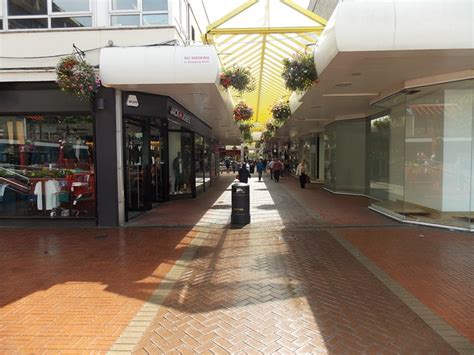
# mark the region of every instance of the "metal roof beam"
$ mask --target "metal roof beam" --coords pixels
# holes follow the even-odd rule
[[[213,35],[230,34],[256,34],[267,35],[275,33],[317,33],[319,36],[325,28],[322,26],[309,26],[305,27],[278,27],[262,28],[258,27],[244,28],[215,28],[209,33]]]

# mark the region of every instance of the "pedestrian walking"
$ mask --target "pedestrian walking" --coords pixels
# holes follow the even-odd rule
[[[273,179],[273,169],[274,161],[272,158],[268,164],[268,168],[270,172],[270,177],[272,181]]]
[[[248,183],[248,181],[251,176],[249,171],[247,168],[245,162],[240,169],[239,168],[238,175],[239,181],[243,183]]]
[[[280,159],[278,159],[278,160],[274,162],[273,167],[273,173],[275,182],[279,182],[281,172],[283,168],[283,165]]]
[[[227,157],[225,160],[225,164],[227,173],[231,172],[230,171],[230,165],[231,163],[229,159]]]
[[[307,164],[305,159],[303,159],[298,165],[296,170],[296,174],[299,178],[300,186],[301,188],[305,188],[305,184],[306,184],[308,178],[307,175]]]
[[[234,175],[237,169],[237,163],[234,159],[234,161],[232,161],[232,171]]]
[[[258,181],[261,181],[262,177],[262,174],[264,170],[264,164],[262,160],[263,159],[259,159],[258,164],[257,162],[256,167],[258,175]]]

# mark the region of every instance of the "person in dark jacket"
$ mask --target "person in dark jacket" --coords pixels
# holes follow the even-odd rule
[[[275,182],[279,182],[281,172],[283,169],[283,165],[280,159],[278,159],[273,165],[273,170],[274,178]]]
[[[263,161],[260,159],[256,165],[257,172],[258,174],[258,178],[260,182],[262,178],[262,174],[265,168],[264,165]]]
[[[239,181],[243,183],[248,183],[248,180],[251,176],[249,171],[247,168],[245,162],[241,167],[238,172],[239,176]]]

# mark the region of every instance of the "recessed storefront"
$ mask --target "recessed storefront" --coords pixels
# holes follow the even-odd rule
[[[211,148],[212,144],[212,129],[201,120],[175,101],[165,96],[156,95],[133,92],[122,92],[124,141],[123,153],[124,159],[124,191],[126,220],[130,220],[144,211],[149,210],[161,202],[179,198],[192,198],[211,185],[212,178],[212,167],[215,156]]]

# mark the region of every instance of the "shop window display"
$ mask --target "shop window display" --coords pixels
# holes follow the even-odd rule
[[[170,172],[169,176],[170,192],[171,195],[190,194],[192,193],[192,181],[191,166],[192,158],[191,145],[192,141],[191,137],[191,133],[170,131],[169,134],[169,150]]]
[[[40,217],[55,218],[80,217],[91,218],[95,217],[95,183],[93,153],[94,148],[93,135],[93,118],[89,115],[31,115],[27,116],[8,116],[0,117],[0,217]]]
[[[211,147],[210,140],[206,138],[205,137],[204,142],[203,160],[204,170],[204,177],[205,185],[206,187],[210,186],[211,182]]]
[[[204,188],[205,164],[205,157],[204,138],[196,133],[195,136],[195,157],[196,155],[195,164],[195,171],[196,189],[201,192]]]

